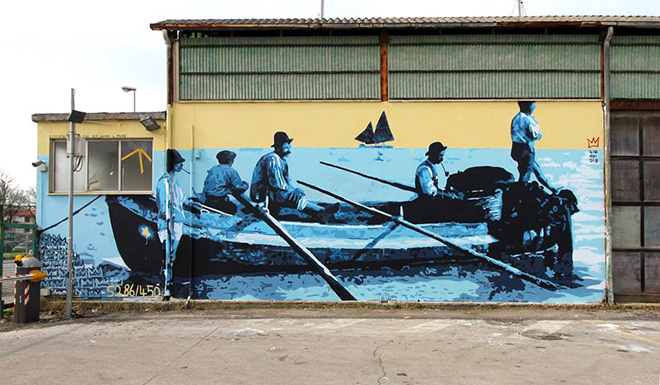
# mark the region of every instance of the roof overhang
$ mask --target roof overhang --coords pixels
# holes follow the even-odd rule
[[[166,120],[166,111],[158,111],[156,112],[126,112],[108,113],[104,112],[92,113],[87,113],[85,117],[85,121],[121,120],[140,120],[150,116],[155,120]],[[51,121],[55,122],[62,121],[68,121],[69,113],[38,113],[32,115],[32,122],[38,122]]]
[[[470,28],[572,28],[580,27],[599,28],[612,26],[616,27],[660,29],[660,17],[650,16],[526,16],[524,17],[452,17],[430,18],[374,18],[342,19],[203,19],[167,20],[151,24],[151,30],[261,30],[284,29],[310,30],[373,29],[437,29]]]

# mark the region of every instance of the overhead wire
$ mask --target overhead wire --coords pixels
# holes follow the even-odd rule
[[[76,162],[72,171],[74,172],[78,172],[82,170],[82,164],[83,156],[75,156],[75,162]]]

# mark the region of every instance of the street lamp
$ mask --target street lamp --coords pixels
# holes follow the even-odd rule
[[[75,124],[83,122],[87,113],[75,110],[75,91],[72,87],[71,92],[71,112],[67,120],[70,122],[70,126],[69,135],[67,141],[67,156],[69,159],[68,182],[69,180],[68,200],[68,210],[67,265],[66,294],[66,319],[70,319],[72,314],[72,300],[74,295],[73,280],[74,276],[73,263],[73,222],[74,190],[74,177],[75,163],[77,156],[75,149],[76,144]]]
[[[136,112],[136,89],[135,87],[127,86],[123,86],[122,89],[125,92],[133,92],[133,112]]]

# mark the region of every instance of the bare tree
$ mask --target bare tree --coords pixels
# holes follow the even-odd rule
[[[18,186],[12,176],[3,170],[0,169],[0,220],[3,222],[12,222],[20,211],[25,210],[31,210],[34,205],[36,195],[33,189],[23,189]]]

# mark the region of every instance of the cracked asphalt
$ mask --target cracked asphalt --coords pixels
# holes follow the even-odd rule
[[[620,312],[540,309],[532,310],[511,309],[472,311],[377,311],[349,309],[317,310],[249,310],[125,313],[15,327],[0,327],[0,377],[3,384],[311,384],[658,384],[660,380],[660,316]]]

